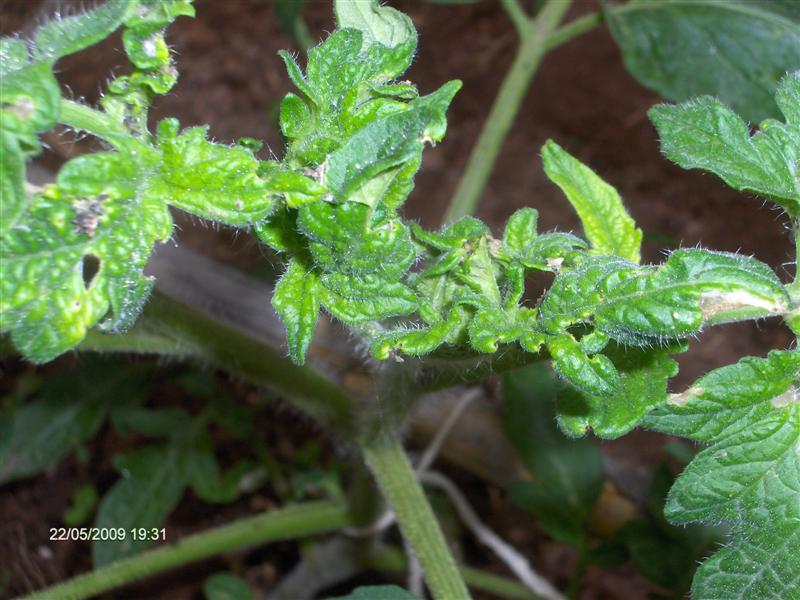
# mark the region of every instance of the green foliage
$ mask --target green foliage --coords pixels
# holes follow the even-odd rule
[[[718,97],[748,119],[759,120],[778,114],[772,99],[777,82],[785,72],[796,69],[800,63],[800,7],[792,0],[634,0],[625,4],[603,3],[605,19],[621,50],[625,66],[641,83],[673,101],[684,101],[701,94],[710,94]]]
[[[244,579],[229,572],[218,572],[208,577],[205,582],[203,588],[206,600],[253,600],[254,596],[252,589]]]
[[[145,135],[134,126],[124,132],[152,93],[165,93],[148,84],[147,99],[131,87],[136,76],[151,77],[153,68],[162,74],[170,58],[161,52],[163,27],[179,14],[191,14],[191,6],[184,2],[142,4],[133,11],[134,3],[111,2],[101,8],[56,23],[70,31],[61,47],[51,42],[47,50],[35,48],[32,54],[42,60],[26,68],[24,43],[14,39],[4,39],[2,48],[10,66],[23,66],[2,78],[3,129],[2,218],[0,253],[4,267],[0,305],[0,326],[30,360],[47,361],[80,343],[88,329],[98,323],[108,332],[124,331],[135,321],[153,285],[142,273],[156,242],[170,238],[173,224],[167,208],[169,204],[216,221],[238,225],[261,219],[272,210],[274,193],[282,193],[282,176],[271,164],[258,161],[248,149],[207,142],[205,128],[192,128],[180,134],[177,121],[170,119],[160,122],[156,137]],[[38,134],[52,127],[61,116],[60,92],[51,71],[54,59],[92,44],[121,24],[125,15],[132,15],[125,23],[126,48],[130,55],[140,42],[143,53],[155,53],[156,62],[140,59],[124,93],[118,90],[104,105],[108,118],[124,128],[96,132],[118,150],[79,156],[65,164],[54,184],[32,194],[25,193],[23,160],[39,151]],[[49,40],[54,36],[45,25],[36,39]]]
[[[96,487],[92,484],[84,484],[76,489],[72,496],[72,505],[64,512],[63,519],[64,524],[71,527],[75,527],[84,523],[88,520],[94,511],[99,499],[98,493]]]
[[[533,481],[518,481],[511,484],[509,491],[512,501],[534,514],[541,525],[554,539],[581,547],[587,542],[587,521],[601,491],[604,475],[602,454],[589,439],[569,440],[559,431],[554,421],[555,397],[559,385],[549,368],[542,363],[511,372],[503,376],[503,398],[505,414],[505,427],[510,440],[534,475]]]
[[[769,119],[762,123],[758,132],[751,136],[748,124],[718,100],[710,97],[702,97],[678,106],[660,105],[652,108],[649,114],[659,132],[664,154],[685,169],[698,168],[713,172],[735,189],[757,193],[774,201],[795,217],[800,216],[800,191],[797,171],[800,160],[800,71],[782,78],[774,98],[785,116],[785,123]]]
[[[273,7],[282,29],[291,36],[292,40],[301,48],[306,50],[315,44],[309,33],[308,28],[302,16],[302,11],[304,4],[304,0],[275,0]]]
[[[154,242],[169,237],[172,220],[164,205],[137,194],[137,171],[118,153],[99,153],[75,158],[62,168],[55,186],[48,187],[32,201],[24,219],[0,241],[4,272],[0,305],[0,327],[9,332],[16,346],[32,360],[47,361],[80,343],[89,327],[101,321],[104,329],[114,332],[126,329],[135,321],[152,287],[152,281],[142,275]]]
[[[667,400],[667,380],[677,374],[678,365],[668,354],[681,351],[677,345],[657,350],[632,349],[613,344],[605,351],[617,369],[619,377],[616,392],[610,396],[588,394],[574,387],[565,387],[560,391],[558,401],[558,424],[564,432],[572,436],[583,436],[590,430],[599,437],[613,439],[620,437],[637,426],[646,414]]]
[[[410,594],[398,586],[391,585],[385,586],[374,586],[362,587],[356,588],[350,595],[328,599],[330,600],[419,600],[417,597]]]
[[[582,221],[585,234],[595,253],[615,255],[639,264],[642,234],[626,211],[616,190],[601,179],[592,171],[550,139],[541,150],[545,172],[549,178],[559,186],[572,204]]]
[[[663,462],[654,472],[647,499],[645,516],[630,521],[621,527],[610,541],[599,547],[595,552],[608,551],[609,546],[621,545],[638,572],[651,581],[681,597],[685,596],[689,589],[698,561],[720,537],[719,528],[694,524],[679,526],[670,525],[665,519],[663,512],[666,495],[675,478]]]
[[[678,370],[672,356],[687,349],[687,340],[718,323],[782,315],[797,332],[797,282],[786,287],[771,269],[754,258],[696,248],[675,250],[660,264],[639,264],[642,236],[613,187],[551,140],[542,149],[545,173],[561,188],[581,219],[586,240],[560,232],[538,233],[536,209],[524,207],[510,217],[500,237],[472,216],[428,232],[399,213],[413,188],[425,148],[444,139],[447,110],[461,84],[455,80],[424,96],[402,77],[413,61],[418,38],[409,17],[374,0],[335,2],[337,29],[311,50],[303,68],[287,53],[280,54],[297,91],[282,99],[279,123],[287,144],[282,161],[259,159],[260,142],[247,138],[233,145],[212,142],[206,126],[185,129],[168,117],[149,130],[149,106],[178,81],[164,30],[177,16],[194,14],[190,0],[111,0],[97,9],[43,25],[30,40],[0,39],[0,189],[1,329],[28,359],[45,362],[77,346],[92,326],[114,334],[132,326],[154,284],[143,272],[155,244],[173,235],[171,207],[217,223],[251,229],[287,263],[271,302],[286,327],[289,355],[297,363],[304,362],[321,310],[346,323],[378,359],[454,355],[476,364],[511,350],[529,361],[550,357],[559,383],[541,366],[511,374],[503,380],[509,436],[537,479],[512,486],[513,499],[534,513],[553,538],[588,549],[584,526],[601,489],[602,467],[597,449],[587,440],[568,440],[559,433],[617,438],[640,424],[707,444],[671,489],[665,510],[672,522],[729,522],[734,541],[702,566],[693,586],[696,598],[727,598],[745,592],[754,598],[788,598],[800,563],[798,350],[778,351],[712,372],[683,394],[668,395],[668,381]],[[769,112],[777,79],[800,60],[797,8],[786,1],[634,0],[622,7],[605,7],[606,17],[634,75],[670,98],[684,99],[698,90],[720,93],[722,101],[707,97],[651,110],[666,155],[684,167],[711,170],[736,189],[764,195],[800,219],[800,73],[789,74],[777,85],[775,101],[786,121],[765,120],[756,134],[724,102],[759,118]],[[132,377],[124,368],[87,384],[80,373],[52,380],[31,403],[14,403],[0,421],[0,484],[30,476],[76,450],[108,417],[120,436],[155,438],[114,458],[120,477],[98,504],[96,527],[159,529],[188,490],[206,502],[228,502],[238,497],[248,460],[221,471],[207,429],[213,424],[266,460],[247,412],[209,394],[214,385],[200,379],[183,382],[208,403],[197,415],[177,407],[148,408],[127,384]],[[54,62],[119,31],[133,70],[111,81],[98,110],[61,98]],[[666,568],[648,575],[663,585],[677,579],[702,552],[699,539],[680,538],[666,523],[648,522],[629,527],[621,542],[642,571],[662,552],[672,558]],[[41,151],[39,136],[61,123],[102,140],[105,150],[68,160],[52,183],[40,189],[26,184],[25,163]],[[289,473],[278,495],[303,496],[310,484],[338,496],[337,476],[308,469]],[[94,563],[101,566],[131,555],[153,542],[128,535],[123,541],[100,541],[93,546]],[[220,573],[205,584],[208,598],[249,597],[246,583]],[[554,273],[553,285],[534,303],[525,298],[526,276],[538,272]],[[412,598],[397,587],[359,588],[348,598],[391,599]],[[298,3],[279,2],[284,20],[302,37]],[[82,522],[95,507],[87,493],[67,519]]]
[[[396,213],[410,192],[425,144],[440,141],[446,130],[444,112],[461,84],[451,82],[429,96],[419,97],[412,84],[393,82],[410,64],[416,45],[416,34],[408,17],[390,8],[379,8],[377,3],[337,3],[337,20],[340,27],[324,43],[310,51],[305,74],[289,55],[282,54],[290,75],[302,95],[288,94],[281,107],[281,126],[289,144],[282,168],[299,180],[282,192],[286,206],[275,215],[284,223],[296,223],[298,236],[287,237],[280,228],[261,223],[255,229],[264,242],[293,257],[272,301],[286,326],[291,358],[302,363],[321,308],[347,323],[358,327],[390,317],[408,315],[417,309],[417,297],[402,280],[417,257],[409,230]],[[314,187],[310,193],[297,191],[301,180],[305,188]]]
[[[788,598],[796,591],[795,579],[800,568],[800,437],[800,351],[772,351],[767,358],[748,357],[735,364],[708,373],[682,394],[673,395],[668,404],[653,412],[643,423],[646,427],[669,434],[678,435],[709,445],[697,455],[671,489],[666,504],[666,516],[675,523],[725,521],[733,527],[733,541],[701,566],[693,585],[693,597],[699,599],[732,597],[745,589],[751,598]]]
[[[133,0],[114,0],[82,15],[52,21],[39,29],[31,42],[11,37],[0,38],[0,152],[2,156],[2,168],[0,172],[0,189],[3,193],[0,208],[0,236],[4,236],[19,223],[25,212],[27,201],[24,185],[25,175],[24,161],[40,151],[38,135],[54,126],[59,115],[61,94],[52,70],[57,59],[85,48],[104,38],[119,27],[135,3]]]
[[[179,452],[177,446],[164,444],[142,448],[116,458],[114,462],[115,468],[124,476],[106,494],[100,504],[94,526],[100,528],[122,527],[129,533],[135,527],[151,530],[160,527],[183,495],[185,480],[180,470]],[[122,540],[96,540],[92,548],[93,566],[99,567],[136,553],[149,546],[153,542],[149,539],[135,538],[131,533]]]
[[[241,225],[259,220],[270,213],[272,206],[270,170],[264,178],[259,172],[262,165],[253,155],[251,150],[241,146],[229,147],[207,141],[207,127],[194,127],[179,134],[179,123],[172,118],[159,123],[157,148],[161,151],[160,163],[154,172],[147,177],[145,195],[167,201],[176,207],[209,220],[235,225]]]
[[[31,477],[56,464],[93,437],[104,421],[114,403],[126,403],[146,391],[145,374],[113,362],[86,360],[81,369],[48,378],[35,397],[14,408],[4,410],[0,420],[0,484]]]
[[[189,488],[203,501],[214,503],[228,503],[240,496],[239,483],[243,473],[250,465],[246,462],[239,463],[225,472],[220,471],[206,426],[213,413],[212,409],[194,417],[180,408],[149,409],[137,404],[128,404],[113,412],[110,418],[118,432],[124,435],[136,434],[164,439],[115,457],[114,466],[121,476],[101,500],[95,522],[96,527],[152,530],[160,528]],[[128,535],[122,540],[96,540],[93,545],[92,554],[95,566],[105,565],[143,550],[156,540]]]
[[[377,43],[389,48],[394,48],[411,40],[416,41],[416,32],[408,16],[390,7],[381,7],[375,2],[337,2],[334,7],[337,24],[340,29],[345,29],[349,28],[359,30],[363,37],[363,48],[368,49],[373,45]]]

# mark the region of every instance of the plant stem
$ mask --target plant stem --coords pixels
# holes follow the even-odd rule
[[[190,357],[215,366],[279,393],[326,426],[350,436],[354,433],[356,408],[353,399],[333,382],[311,367],[296,365],[287,359],[282,351],[177,301],[157,293],[150,298],[140,322],[129,333],[118,335],[90,334],[78,348],[93,351],[121,351],[184,357]]]
[[[544,42],[545,50],[550,51],[571,40],[592,30],[603,22],[603,15],[599,12],[595,12],[583,16],[572,21],[556,30],[549,35]]]
[[[468,600],[470,596],[434,514],[421,486],[400,442],[394,434],[375,436],[361,446],[367,463],[389,504],[394,511],[403,536],[413,549],[423,569],[426,582],[435,600]]]
[[[508,131],[513,123],[532,79],[547,49],[546,40],[558,25],[571,4],[572,0],[548,0],[524,34],[514,60],[502,84],[480,136],[471,153],[468,163],[445,216],[445,222],[451,222],[474,212],[490,175]]]
[[[188,563],[205,559],[230,550],[282,540],[295,539],[337,530],[350,524],[349,516],[343,506],[325,501],[297,505],[243,519],[187,537],[183,539],[117,562],[25,597],[19,600],[78,600],[91,597],[124,585]]]
[[[116,122],[106,114],[83,104],[70,100],[61,98],[59,122],[74,129],[87,132],[114,145],[121,138],[131,138],[132,136],[124,126]]]
[[[503,6],[513,23],[520,37],[523,37],[527,32],[531,22],[531,20],[520,5],[518,0],[500,0]]]
[[[510,600],[537,600],[541,597],[534,594],[522,585],[511,579],[481,570],[460,565],[459,569],[466,583],[471,587]],[[399,548],[391,547],[385,547],[376,552],[370,553],[366,560],[366,565],[372,569],[388,571],[401,572],[407,568],[407,561],[405,555]]]
[[[576,600],[579,596],[588,564],[588,547],[586,541],[583,541],[579,548],[577,562],[569,582],[567,593],[567,597],[571,600]]]

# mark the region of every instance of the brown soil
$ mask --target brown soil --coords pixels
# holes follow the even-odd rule
[[[533,206],[540,211],[540,229],[579,230],[578,220],[558,189],[545,178],[537,153],[546,139],[553,138],[593,168],[620,191],[632,213],[646,233],[645,260],[659,261],[665,248],[694,245],[755,255],[785,275],[791,249],[785,218],[756,199],[732,192],[713,176],[681,170],[663,159],[645,111],[660,99],[633,80],[622,67],[618,49],[603,28],[559,48],[546,58],[526,99],[483,198],[478,215],[498,230],[516,207]],[[159,101],[153,117],[178,116],[184,126],[209,123],[214,138],[225,143],[245,135],[265,140],[273,153],[280,154],[280,139],[275,125],[278,102],[290,87],[276,52],[293,44],[278,27],[271,2],[263,0],[197,1],[197,19],[181,19],[171,28],[168,40],[177,52],[181,80],[171,95]],[[426,93],[452,78],[465,82],[449,113],[449,134],[437,148],[429,150],[406,213],[432,228],[438,224],[516,46],[515,33],[496,1],[449,7],[408,0],[391,3],[411,15],[420,35],[420,51],[409,76]],[[54,582],[89,567],[85,545],[44,545],[49,527],[58,525],[73,490],[86,476],[111,478],[108,455],[88,470],[71,460],[41,478],[6,488],[0,496],[0,564],[13,565],[9,590],[18,593]],[[149,585],[110,594],[106,598],[199,598],[204,573],[231,566],[263,591],[267,591],[298,556],[292,545],[281,545],[264,552],[213,561],[163,576]],[[702,335],[692,351],[681,357],[682,372],[674,386],[680,390],[702,371],[791,343],[788,331],[772,322],[721,327]],[[560,582],[575,560],[565,547],[549,542],[531,520],[512,508],[501,494],[471,477],[453,472],[490,523],[520,546],[536,552],[535,565]],[[125,60],[115,39],[59,64],[62,80],[74,96],[96,100],[99,84],[113,71],[120,71]],[[179,240],[217,258],[250,268],[264,258],[253,240],[226,230],[215,231],[181,218]],[[643,599],[651,588],[627,567],[609,573],[590,569],[581,599]],[[170,523],[177,536],[251,510],[246,501],[218,511],[190,498],[183,502]],[[276,446],[307,435],[309,426],[290,412],[275,410],[263,427]],[[647,455],[643,462],[651,464],[661,456],[661,439],[641,434],[602,446],[615,457]],[[0,6],[0,27],[4,33],[21,29],[38,10],[39,1],[10,0]],[[314,35],[333,29],[329,2],[306,2],[305,16]],[[477,563],[504,572],[483,550],[471,549]],[[578,0],[569,18],[595,9],[594,1]],[[22,364],[6,362],[4,370],[12,376],[23,370]],[[235,386],[236,396],[254,391]],[[375,573],[359,581],[380,581]],[[102,439],[92,449],[103,453]]]

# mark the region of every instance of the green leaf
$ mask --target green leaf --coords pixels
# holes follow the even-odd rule
[[[788,308],[790,300],[784,287],[769,267],[753,258],[727,253],[714,252],[698,249],[676,250],[661,267],[637,267],[619,258],[600,256],[588,258],[576,267],[560,273],[540,303],[539,322],[545,333],[558,336],[566,328],[580,323],[593,324],[595,328],[623,344],[647,346],[655,342],[683,338],[698,332],[705,325],[783,314]]]
[[[228,572],[218,572],[208,577],[203,586],[203,590],[206,600],[253,600],[254,596],[253,591],[245,579]]]
[[[238,485],[241,474],[241,469],[250,465],[243,463],[222,476],[219,469],[210,437],[205,432],[195,436],[185,446],[182,452],[180,469],[196,495],[205,502],[220,503],[229,503],[236,499],[239,495]]]
[[[437,322],[426,328],[409,330],[405,329],[400,329],[377,337],[370,348],[371,353],[377,360],[384,360],[390,357],[393,350],[398,351],[410,356],[421,356],[432,352],[441,345],[450,341],[452,336],[464,323],[465,319],[463,309],[454,308],[446,319]]]
[[[26,156],[38,153],[40,146],[36,135],[48,130],[54,126],[60,112],[61,95],[59,86],[52,72],[49,64],[35,63],[10,73],[4,73],[0,79],[0,129],[8,132],[19,138],[19,143]]]
[[[638,271],[636,266],[621,258],[610,256],[586,257],[577,267],[560,271],[540,303],[539,310],[539,320],[544,331],[552,335],[559,335],[569,326],[582,322],[588,322],[604,298],[606,289],[619,282],[622,278],[634,276]]]
[[[538,235],[537,231],[538,213],[535,209],[526,207],[516,211],[509,219],[504,230],[503,237],[503,244],[505,250],[515,256],[524,254]]]
[[[411,223],[411,230],[416,240],[434,249],[446,251],[460,248],[468,242],[476,242],[479,238],[490,235],[491,231],[485,224],[475,217],[466,216],[453,223],[448,225],[438,232],[430,232],[423,229],[416,223]]]
[[[607,279],[596,289],[604,288],[605,298],[595,311],[595,322],[597,327],[622,343],[645,343],[649,340],[681,338],[701,330],[704,324],[714,324],[781,314],[789,307],[788,294],[776,276],[768,266],[750,257],[698,249],[683,249],[672,253],[666,263],[654,271],[644,271],[627,276]]]
[[[741,0],[635,0],[621,6],[608,4],[604,6],[604,15],[614,37],[621,48],[626,68],[643,84],[673,101],[683,101],[701,94],[715,95],[752,121],[776,115],[776,108],[772,98],[776,83],[786,72],[797,68],[800,63],[800,10],[794,1]]]
[[[568,334],[549,337],[545,340],[546,346],[552,357],[554,370],[576,388],[589,395],[607,397],[617,393],[619,385],[619,376],[613,364],[609,358],[601,354],[589,357],[572,336]]]
[[[614,344],[604,352],[614,365],[619,375],[619,383],[614,394],[609,396],[595,396],[584,393],[574,388],[565,388],[560,392],[558,402],[558,423],[562,430],[569,436],[582,436],[590,429],[600,438],[615,439],[627,433],[637,426],[649,411],[664,404],[667,399],[667,381],[678,373],[678,365],[668,355],[684,349],[679,347],[651,350],[628,348]]]
[[[284,206],[281,206],[265,220],[255,223],[253,229],[260,240],[277,252],[284,252],[294,255],[302,252],[304,247],[304,240],[297,230],[297,211],[288,209]]]
[[[413,291],[402,283],[389,282],[381,278],[373,276],[354,277],[341,274],[329,274],[322,277],[320,289],[320,300],[325,309],[336,317],[349,324],[355,324],[409,314],[417,309],[417,298]]]
[[[53,127],[60,112],[61,92],[52,71],[53,65],[59,58],[79,51],[105,38],[120,26],[137,4],[136,0],[109,0],[96,8],[68,17],[57,15],[38,29],[30,44],[15,38],[1,38],[0,43],[0,108],[0,128],[12,133],[19,138],[19,144],[26,155],[36,154],[40,150],[36,135]],[[3,154],[7,153],[9,146],[4,141]],[[7,164],[7,159],[3,159],[3,169]],[[0,228],[0,235],[8,229]]]
[[[299,212],[297,223],[299,229],[307,238],[316,267],[327,273],[341,273],[357,276],[376,275],[387,282],[396,282],[408,271],[417,256],[408,229],[398,218],[375,225],[370,224],[371,212],[366,205],[350,202],[336,205],[325,202],[320,202],[302,208]]]
[[[71,506],[64,512],[63,519],[64,524],[70,527],[76,527],[85,523],[89,518],[93,512],[97,504],[99,498],[96,487],[92,484],[84,484],[76,489],[72,495],[71,500]]]
[[[242,225],[263,219],[271,210],[273,206],[269,181],[259,176],[259,162],[248,149],[241,146],[228,147],[206,141],[207,127],[193,127],[178,135],[178,122],[173,119],[167,119],[158,124],[158,147],[162,154],[161,162],[157,171],[148,178],[147,196],[160,199],[200,217],[233,225]]]
[[[183,409],[175,407],[169,407],[157,409],[134,405],[119,404],[111,411],[111,421],[116,431],[122,435],[127,435],[135,433],[150,437],[169,437],[176,431],[187,429],[191,425],[192,419],[190,414]]]
[[[496,351],[499,343],[509,343],[518,339],[524,330],[516,322],[515,317],[502,310],[483,309],[478,311],[470,322],[469,329],[470,345],[479,352],[492,353]]]
[[[616,255],[635,263],[639,263],[642,233],[627,212],[617,191],[601,179],[590,169],[564,150],[552,140],[548,140],[541,151],[546,175],[562,189],[581,219],[586,237],[596,253]]]
[[[586,254],[587,242],[571,234],[558,232],[552,232],[538,236],[531,241],[521,254],[515,257],[525,268],[555,272],[559,272],[564,265],[570,266],[576,260]]]
[[[553,417],[558,384],[549,368],[543,362],[503,375],[503,398],[505,413],[505,428],[510,440],[534,476],[534,481],[519,481],[512,484],[510,494],[513,501],[535,515],[548,534],[558,541],[580,546],[586,538],[586,524],[602,488],[604,472],[601,452],[588,440],[569,440],[556,427]]]
[[[181,499],[186,483],[180,468],[180,446],[168,443],[144,447],[114,459],[115,466],[122,476],[102,499],[94,526],[100,528],[122,528],[127,532],[123,540],[96,540],[91,548],[94,567],[98,568],[140,552],[152,544],[151,540],[134,538],[130,530],[134,528],[159,528]]]
[[[289,264],[288,269],[276,286],[272,301],[272,305],[282,320],[286,329],[290,356],[295,363],[300,364],[304,363],[306,352],[313,336],[320,308],[320,300],[319,296],[321,288],[317,275],[297,260],[292,260]]]
[[[445,113],[453,97],[461,86],[460,81],[451,81],[432,94],[412,101],[405,110],[371,122],[362,127],[339,148],[328,156],[325,183],[338,200],[344,201],[375,177],[388,170],[417,159],[422,152],[426,141],[433,142],[440,141],[444,136],[446,129]],[[379,197],[366,199],[372,207],[379,201]]]
[[[14,37],[2,37],[0,40],[0,74],[4,75],[23,68],[29,63],[28,46],[24,40]]]
[[[171,236],[172,222],[166,205],[138,192],[142,179],[141,167],[129,155],[102,152],[77,157],[66,164],[58,174],[56,185],[33,199],[27,214],[0,242],[0,254],[4,269],[0,298],[0,329],[10,332],[15,346],[31,360],[43,362],[51,359],[81,342],[88,328],[103,320],[102,327],[112,332],[126,329],[132,324],[149,294],[153,282],[142,274],[155,242]]]
[[[475,249],[468,255],[464,265],[464,271],[459,278],[478,294],[479,303],[487,307],[498,308],[502,305],[502,298],[498,284],[495,266],[491,258],[487,238],[479,238]]]
[[[109,83],[108,87],[109,93],[100,101],[109,113],[115,113],[121,109],[123,122],[135,123],[134,128],[147,135],[147,111],[153,94],[165,94],[177,83],[177,71],[172,64],[170,51],[164,37],[164,29],[179,16],[194,16],[195,12],[190,0],[148,0],[139,2],[135,10],[125,22],[125,29],[122,36],[124,48],[129,59],[136,67],[132,74],[119,77]]]
[[[697,168],[713,172],[734,189],[753,192],[771,199],[794,216],[800,215],[800,102],[800,71],[782,78],[776,93],[776,100],[786,118],[785,124],[774,120],[763,121],[758,132],[751,136],[748,125],[735,113],[718,100],[710,97],[703,97],[678,106],[660,105],[653,107],[648,113],[659,132],[663,152],[672,160],[685,169]]]
[[[77,15],[66,17],[57,16],[48,22],[38,30],[35,37],[34,60],[38,62],[53,62],[61,57],[75,53],[104,39],[118,28],[137,6],[138,0],[108,0],[96,8]]]
[[[0,416],[0,430],[4,432],[0,447],[0,484],[33,476],[61,461],[95,434],[103,422],[113,402],[123,402],[128,398],[142,393],[142,382],[128,369],[115,362],[110,364],[93,359],[80,369],[47,379],[39,394],[32,400]]]
[[[330,598],[327,600],[420,600],[419,598],[410,594],[398,586],[392,585],[384,586],[370,586],[357,588],[348,595],[334,598]]]
[[[4,236],[17,222],[24,212],[27,202],[25,191],[25,161],[17,137],[0,128],[0,239]]]
[[[653,412],[644,422],[645,426],[668,434],[679,435],[710,445],[695,457],[670,491],[666,506],[667,518],[676,523],[727,521],[733,528],[733,541],[701,566],[693,584],[693,597],[702,600],[734,597],[777,600],[794,596],[800,564],[800,375],[800,351],[772,351],[766,358],[747,357],[735,364],[711,371],[683,393],[674,395],[666,406]]]
[[[409,17],[394,8],[380,6],[377,0],[358,1],[350,0],[335,0],[334,9],[338,28],[352,28],[361,31],[363,42],[362,51],[367,50],[374,44],[381,44],[390,48],[416,40],[416,32]]]

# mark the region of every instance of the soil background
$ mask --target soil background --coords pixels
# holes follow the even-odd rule
[[[618,189],[645,234],[644,261],[660,261],[668,248],[700,246],[755,255],[788,279],[791,244],[786,219],[759,199],[731,191],[714,176],[680,170],[660,155],[656,134],[645,113],[660,97],[638,84],[623,68],[620,53],[606,29],[600,28],[555,50],[545,58],[505,144],[477,214],[498,232],[514,209],[531,205],[540,212],[540,230],[579,230],[579,221],[559,190],[545,178],[538,154],[545,140],[553,138]],[[208,123],[213,139],[226,143],[245,136],[266,140],[265,156],[282,153],[276,122],[279,101],[291,88],[276,51],[297,48],[279,26],[270,0],[198,0],[196,19],[180,18],[169,30],[168,41],[176,51],[181,80],[170,95],[157,102],[152,117],[178,116],[183,127]],[[468,5],[438,5],[416,0],[389,2],[410,15],[419,32],[420,50],[408,77],[426,94],[452,78],[465,82],[449,113],[449,131],[443,142],[427,153],[405,213],[430,228],[438,226],[516,47],[516,34],[498,1],[484,0]],[[10,565],[9,592],[18,593],[62,579],[88,567],[88,548],[76,543],[42,553],[47,527],[57,524],[73,490],[86,473],[69,461],[47,475],[0,490],[0,564]],[[680,358],[682,370],[674,385],[679,390],[710,368],[790,344],[791,334],[777,322],[723,326],[703,334],[693,350]],[[569,571],[573,555],[543,538],[530,517],[511,509],[499,493],[461,473],[456,475],[474,503],[487,514],[487,521],[535,555],[535,565],[557,580]],[[96,101],[103,81],[127,68],[117,37],[59,63],[60,79],[73,97]],[[247,234],[213,229],[179,216],[178,242],[248,270],[263,261],[263,252]],[[211,567],[207,564],[172,573],[144,586],[103,596],[107,598],[199,598],[203,576]],[[608,573],[589,571],[581,599],[640,599],[651,589],[627,567]],[[265,592],[298,557],[291,543],[233,560],[252,583]],[[48,13],[79,9],[79,3],[7,0],[0,5],[1,32],[28,31]],[[321,433],[295,413],[277,408],[263,416],[264,426],[289,455],[297,441]],[[601,444],[606,453],[624,460],[651,464],[659,459],[663,438],[638,432],[618,442]],[[177,531],[192,531],[251,510],[246,502],[226,508],[221,514],[189,498],[174,515]],[[303,13],[316,39],[333,29],[330,1],[308,0]],[[51,168],[92,142],[74,140],[73,133],[64,138],[50,137],[52,149],[41,161]],[[1,391],[14,389],[14,376],[29,367],[6,360]],[[568,20],[597,9],[593,0],[576,0]],[[474,550],[484,567],[504,572],[489,556]],[[237,396],[256,393],[246,385],[230,384]],[[94,469],[108,478],[110,460],[100,460]],[[385,581],[375,573],[360,582]]]

